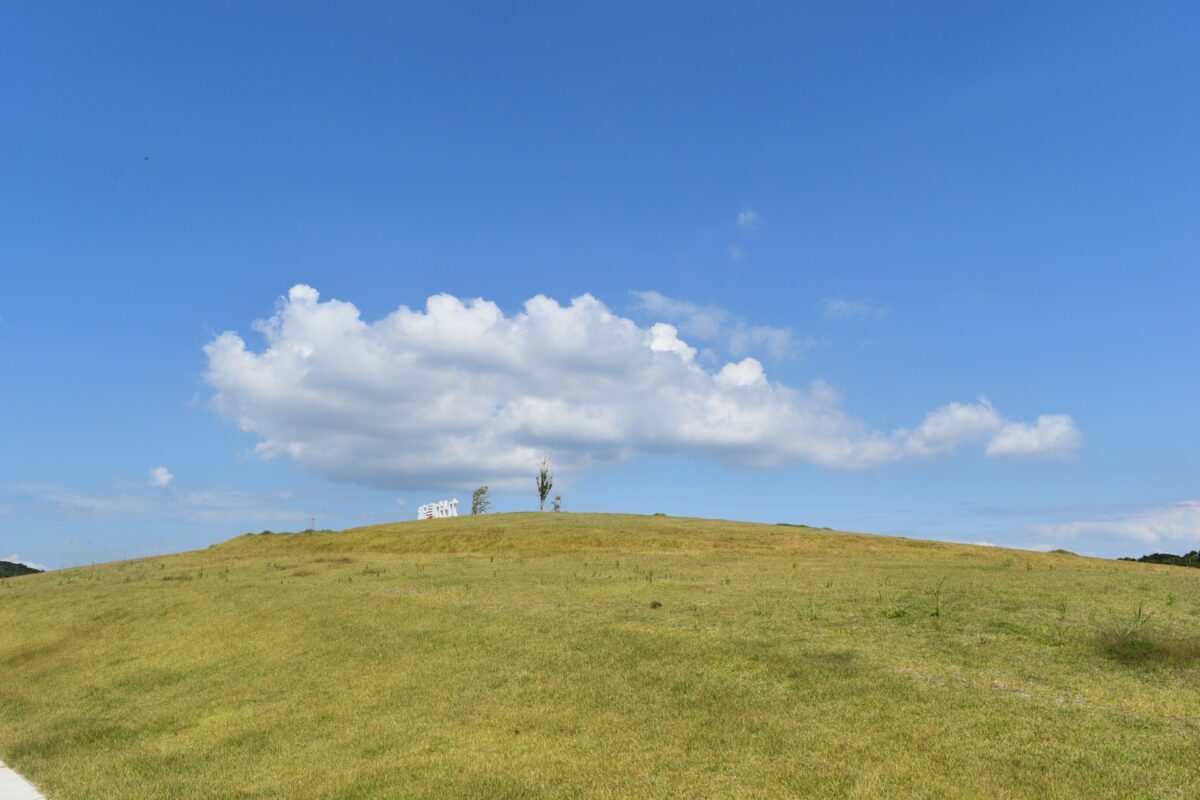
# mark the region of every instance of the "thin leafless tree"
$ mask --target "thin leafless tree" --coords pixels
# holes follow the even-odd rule
[[[553,476],[549,459],[544,457],[542,460],[537,477],[537,486],[539,497],[539,510],[544,510],[544,505],[553,485]]]

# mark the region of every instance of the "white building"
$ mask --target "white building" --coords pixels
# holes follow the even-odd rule
[[[458,499],[454,499],[437,501],[419,506],[417,513],[417,518],[421,520],[454,517],[458,516],[457,511]]]

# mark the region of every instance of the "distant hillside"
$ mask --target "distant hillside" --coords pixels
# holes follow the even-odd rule
[[[305,798],[309,800],[586,799],[595,800],[874,798],[1050,800],[1200,797],[1200,570],[782,526],[670,517],[533,512],[405,522],[338,532],[244,535],[199,552],[58,570],[51,578],[0,582],[0,757],[56,800],[173,800]]]
[[[24,564],[5,561],[0,561],[0,578],[14,577],[23,575],[39,573],[43,571],[28,566]]]

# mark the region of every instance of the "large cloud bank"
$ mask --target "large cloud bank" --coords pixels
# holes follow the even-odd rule
[[[638,325],[586,294],[565,306],[541,295],[528,300],[520,313],[507,315],[492,302],[435,295],[421,311],[403,306],[379,321],[365,322],[354,304],[335,300],[321,301],[315,288],[298,284],[281,300],[273,317],[254,323],[267,344],[257,353],[234,331],[219,335],[205,346],[214,407],[259,439],[255,452],[265,459],[285,455],[306,469],[332,479],[395,489],[468,487],[483,482],[526,481],[543,453],[570,470],[648,453],[704,455],[735,465],[767,468],[797,461],[838,468],[865,468],[912,457],[945,454],[964,444],[982,444],[988,456],[1063,456],[1079,446],[1082,437],[1069,416],[1042,416],[1030,425],[1006,419],[985,400],[937,408],[913,430],[876,431],[841,409],[839,394],[820,380],[802,390],[769,381],[760,362],[749,356],[709,370],[671,324]]]

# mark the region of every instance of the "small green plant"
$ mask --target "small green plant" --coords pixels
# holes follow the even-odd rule
[[[1142,664],[1156,662],[1192,662],[1200,659],[1200,640],[1172,638],[1152,625],[1153,614],[1145,610],[1140,603],[1135,613],[1131,617],[1113,619],[1099,634],[1099,643],[1110,658],[1129,664]]]
[[[1136,612],[1132,618],[1125,623],[1118,623],[1119,635],[1125,638],[1130,638],[1135,636],[1141,631],[1148,626],[1153,615],[1145,611],[1143,604],[1139,604]]]
[[[947,578],[943,577],[935,586],[926,589],[925,593],[933,597],[933,607],[930,612],[930,616],[935,617],[941,617],[943,606],[944,586]]]
[[[1060,622],[1056,622],[1051,625],[1050,632],[1048,638],[1049,643],[1055,647],[1061,647],[1067,643],[1067,629],[1065,625]]]

